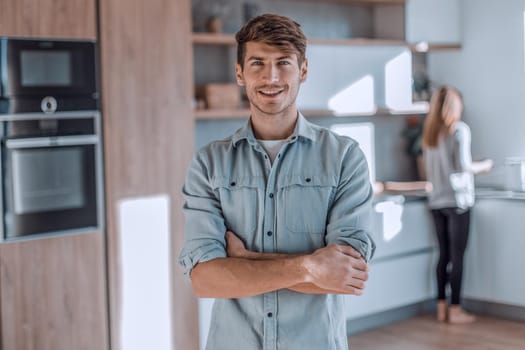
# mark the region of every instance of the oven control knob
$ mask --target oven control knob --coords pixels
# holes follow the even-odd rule
[[[41,102],[41,108],[44,113],[53,113],[56,111],[57,107],[57,101],[54,97],[50,96],[47,96],[43,98]]]

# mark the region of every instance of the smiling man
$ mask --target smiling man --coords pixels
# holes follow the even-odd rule
[[[289,18],[271,14],[254,17],[242,27],[236,36],[238,45],[236,75],[238,84],[245,87],[250,104],[250,118],[247,124],[228,138],[208,144],[196,154],[190,166],[183,191],[185,197],[186,237],[179,261],[190,276],[194,290],[198,296],[215,298],[207,346],[207,350],[310,350],[347,350],[346,321],[343,295],[361,295],[368,277],[368,262],[376,248],[370,236],[371,188],[366,160],[356,142],[310,123],[297,111],[296,100],[300,85],[307,78],[306,38],[298,24]]]

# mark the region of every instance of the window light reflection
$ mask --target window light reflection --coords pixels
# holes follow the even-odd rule
[[[392,113],[419,112],[423,113],[428,111],[428,102],[423,102],[413,103],[412,98],[412,56],[409,51],[405,51],[389,61],[385,66],[385,103]]]
[[[329,109],[333,111],[335,115],[350,115],[354,114],[361,115],[370,115],[375,114],[376,110],[377,110],[374,99],[374,80],[371,75],[367,75],[348,86],[329,99],[328,104]]]
[[[396,196],[395,198],[383,201],[376,204],[374,208],[376,212],[382,214],[383,240],[387,242],[391,240],[401,232],[402,228],[402,217],[404,206],[404,198],[401,196]]]

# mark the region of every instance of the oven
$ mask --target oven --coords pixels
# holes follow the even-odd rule
[[[103,229],[103,184],[100,115],[99,111],[75,111],[47,114],[42,113],[10,114],[0,115],[0,126],[1,138],[0,151],[1,185],[2,239],[6,241],[48,235],[98,230]]]

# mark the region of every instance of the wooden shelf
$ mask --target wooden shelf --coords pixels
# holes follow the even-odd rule
[[[427,43],[411,44],[401,40],[374,39],[366,38],[355,38],[327,39],[313,38],[309,40],[309,44],[314,45],[339,46],[405,46],[416,52],[455,50],[461,49],[461,44],[447,44],[435,43],[437,44]],[[208,45],[222,45],[233,46],[237,44],[234,36],[230,34],[197,33],[193,33],[192,38],[193,44]]]
[[[194,110],[195,119],[200,120],[226,119],[247,119],[250,114],[250,109],[204,109],[202,110]]]
[[[419,115],[424,116],[429,111],[425,110],[416,110],[396,111],[385,108],[379,108],[373,113],[368,114],[364,113],[355,114],[335,113],[334,111],[326,109],[304,110],[299,108],[301,112],[304,116],[309,118],[314,117],[345,117],[389,115]],[[250,109],[205,109],[203,110],[194,110],[194,115],[196,120],[215,120],[238,119],[247,119],[250,114]]]
[[[193,33],[192,38],[193,44],[214,45],[236,45],[236,41],[234,35],[221,33],[217,34],[213,33]]]
[[[411,46],[411,50],[415,52],[427,52],[444,51],[448,51],[459,50],[462,48],[461,44],[457,43],[458,44],[452,43],[421,43],[417,44],[412,44]],[[424,47],[427,46],[427,48]]]
[[[381,5],[404,5],[407,0],[289,0],[287,1],[304,2],[315,2],[334,3],[338,3],[352,5],[366,5],[370,6]]]

